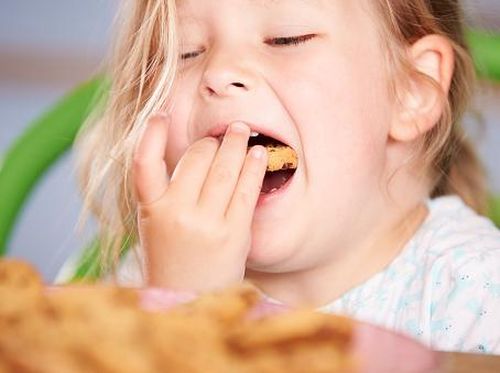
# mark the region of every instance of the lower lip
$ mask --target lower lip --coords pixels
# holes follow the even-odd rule
[[[257,202],[257,207],[262,206],[269,203],[273,200],[283,195],[289,187],[297,172],[297,169],[295,172],[287,181],[282,187],[273,192],[264,194],[260,194],[259,198]]]

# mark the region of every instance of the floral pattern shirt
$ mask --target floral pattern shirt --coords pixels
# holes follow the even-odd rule
[[[342,314],[410,335],[435,349],[442,350],[500,354],[500,232],[489,219],[475,214],[458,196],[446,196],[427,201],[429,213],[424,222],[396,259],[383,270],[361,285],[349,291],[338,299],[320,308],[322,312]]]

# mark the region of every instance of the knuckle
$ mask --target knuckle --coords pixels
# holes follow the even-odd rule
[[[138,212],[142,217],[146,217],[161,221],[169,216],[169,211],[171,211],[171,204],[168,197],[168,189],[162,195],[155,199],[150,202],[141,202],[137,204],[137,208]]]
[[[198,233],[206,240],[211,242],[215,242],[222,243],[227,241],[230,235],[230,232],[227,226],[222,219],[215,218],[211,216],[204,215],[200,219],[200,223],[197,227]]]
[[[145,168],[149,162],[145,157],[141,155],[136,153],[133,157],[132,162],[132,166],[134,170],[141,170]]]
[[[214,152],[216,151],[218,147],[218,143],[216,139],[211,137],[208,137],[201,139],[190,145],[188,151],[192,154],[196,156],[205,156],[207,152]]]
[[[190,211],[174,211],[165,215],[166,222],[171,228],[173,232],[183,233],[183,235],[187,235],[191,237],[196,236],[201,239],[202,242],[223,242],[227,240],[229,236],[229,231],[226,229],[224,224],[217,219],[210,218],[210,219],[205,218],[200,214]]]
[[[206,234],[217,242],[222,243],[228,242],[228,241],[230,237],[230,233],[228,229],[223,225],[219,225],[215,226],[210,225],[207,228]]]
[[[214,179],[215,182],[221,184],[226,183],[231,180],[233,179],[233,172],[229,169],[227,167],[221,166],[216,166],[213,171]]]
[[[248,167],[248,170],[246,171],[247,177],[248,179],[253,181],[256,180],[262,179],[263,175],[263,174],[257,166],[258,166],[258,164],[254,164],[253,167]],[[255,185],[256,188],[259,185]]]
[[[241,191],[238,195],[237,197],[240,203],[246,206],[251,205],[252,195],[250,192],[246,191]]]
[[[209,242],[216,243],[215,247],[219,248],[224,245],[229,241],[230,237],[230,233],[228,229],[226,229],[225,225],[217,222],[209,221],[204,220],[204,223],[198,225],[197,230],[197,234],[201,237],[203,242]]]
[[[260,185],[254,184],[249,184],[251,185],[247,185],[238,192],[237,195],[239,202],[245,205],[252,205],[254,202],[256,197],[255,196],[259,194],[261,189]]]
[[[197,226],[195,218],[193,215],[187,212],[171,211],[165,215],[166,222],[171,228],[173,232],[187,232],[191,233],[195,231]]]

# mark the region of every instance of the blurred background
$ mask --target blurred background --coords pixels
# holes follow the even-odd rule
[[[112,23],[119,0],[18,0],[14,1],[0,0],[0,155],[5,152],[13,140],[23,133],[30,121],[36,118],[68,91],[79,83],[88,79],[98,72],[110,40]],[[10,241],[8,255],[25,259],[36,265],[47,281],[53,281],[58,271],[69,256],[87,244],[93,233],[92,225],[80,234],[75,231],[81,205],[74,175],[71,151],[52,167],[35,189],[17,223]],[[484,126],[479,126],[470,116],[468,131],[477,144],[482,158],[488,170],[492,189],[500,194],[500,84],[483,83],[476,97],[476,105],[484,120]],[[467,0],[465,4],[468,22],[473,26],[500,31],[500,0]]]

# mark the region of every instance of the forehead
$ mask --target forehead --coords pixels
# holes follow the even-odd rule
[[[235,3],[244,3],[255,6],[262,7],[267,7],[275,5],[284,5],[292,3],[300,4],[305,5],[326,5],[334,1],[330,0],[231,0],[228,2]],[[201,4],[206,3],[210,3],[210,5],[216,7],[226,0],[176,0],[175,2],[177,6],[181,6],[188,2]]]
[[[304,10],[309,9],[324,10],[331,7],[336,3],[340,4],[353,2],[352,1],[334,0],[176,0],[177,7],[179,16],[182,16],[194,13],[210,10],[216,12],[223,11],[223,8],[233,7],[242,11],[249,10],[265,11],[285,8],[290,9]]]
[[[378,23],[374,16],[373,7],[376,0],[175,0],[180,28],[182,33],[197,30],[205,30],[209,28],[222,31],[227,30],[226,26],[234,30],[243,30],[252,31],[263,25],[282,28],[311,27],[328,31],[335,34],[346,33],[359,37],[375,31]],[[352,30],[359,30],[353,34]]]

